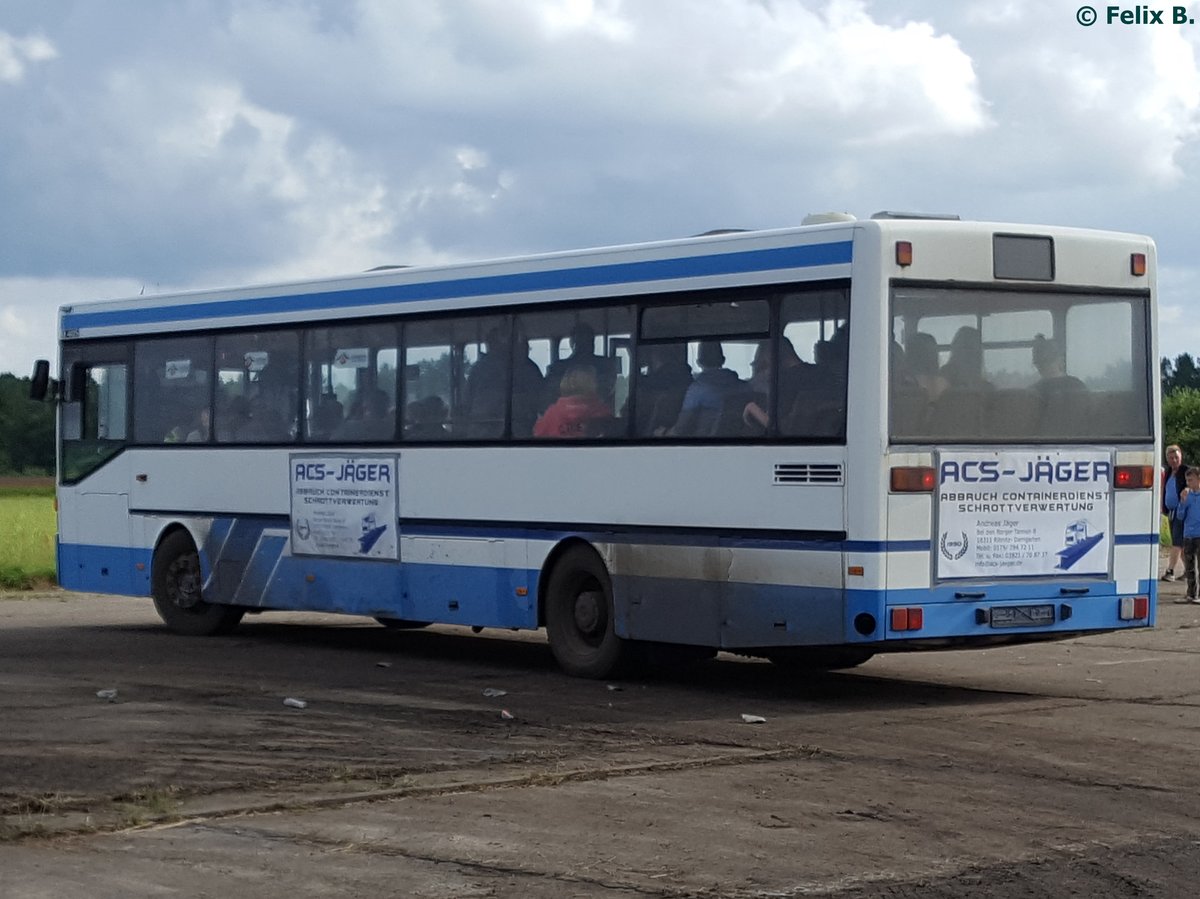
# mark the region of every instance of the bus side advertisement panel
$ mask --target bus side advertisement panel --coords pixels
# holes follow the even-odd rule
[[[398,506],[398,457],[391,455],[291,454],[289,460],[291,511],[291,554],[398,561],[399,543],[397,532]]]

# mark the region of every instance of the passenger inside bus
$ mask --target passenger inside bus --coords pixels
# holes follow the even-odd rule
[[[592,368],[583,366],[570,369],[562,379],[559,399],[548,408],[538,420],[533,429],[533,436],[540,438],[578,438],[602,435],[602,427],[613,422],[612,408],[599,396],[596,376]]]
[[[639,376],[636,401],[636,426],[635,433],[639,436],[663,436],[677,420],[685,395],[693,380],[691,368],[687,362],[687,344],[650,345],[641,350],[646,356],[645,374]],[[628,413],[628,404],[623,415]]]
[[[955,334],[951,342],[949,360],[941,367],[940,374],[949,387],[963,389],[976,389],[989,384],[984,380],[982,365],[983,361],[982,342],[980,332],[976,327],[962,326]]]
[[[351,401],[346,419],[335,431],[333,436],[338,440],[344,441],[365,440],[385,440],[394,436],[394,423],[388,393],[377,386],[357,391]]]
[[[485,343],[486,349],[468,373],[466,383],[466,412],[469,422],[469,436],[480,438],[502,438],[508,402],[510,355],[512,366],[512,401],[513,437],[529,437],[541,407],[539,403],[544,389],[542,374],[528,354],[527,342],[523,340],[524,352],[513,354],[506,327],[495,327],[488,332]]]
[[[610,402],[613,396],[617,373],[614,361],[595,353],[595,329],[586,322],[579,321],[572,330],[570,340],[572,352],[570,356],[553,362],[548,367],[545,378],[543,408],[547,408],[558,399],[560,387],[566,374],[577,368],[590,368],[595,376],[598,395],[606,402]]]
[[[484,348],[466,375],[464,408],[466,420],[466,432],[463,436],[482,438],[502,436],[507,403],[508,355],[507,328],[498,326],[489,330],[485,337]]]
[[[545,380],[540,369],[530,356],[529,341],[518,325],[512,363],[513,367],[511,392],[512,396],[511,408],[512,434],[513,438],[526,438],[532,436],[534,425],[542,409],[541,401],[545,388]]]
[[[444,440],[447,436],[445,422],[448,416],[448,407],[440,396],[433,394],[409,403],[406,410],[405,438],[413,440]]]
[[[987,407],[993,391],[993,385],[983,377],[983,351],[980,331],[975,327],[963,326],[955,333],[950,346],[950,357],[939,373],[947,385],[931,409],[929,425],[933,433],[949,437],[970,437],[983,433]]]
[[[198,443],[207,442],[210,436],[211,414],[209,409],[206,407],[199,410],[193,420],[192,426],[185,437],[185,442],[192,443]]]
[[[755,398],[743,407],[743,418],[747,426],[766,432],[770,424],[770,400],[773,345],[772,341],[762,341],[757,348],[752,364],[751,384],[756,394]],[[801,360],[790,340],[786,336],[779,339],[778,409],[791,410],[800,391],[815,382],[816,375],[816,365]]]
[[[949,386],[939,372],[939,350],[936,338],[926,332],[916,332],[909,336],[905,349],[893,342],[892,355],[891,417],[893,430],[897,435],[916,436],[927,433],[927,424],[933,405]]]
[[[1061,432],[1065,427],[1068,431],[1088,433],[1090,409],[1082,396],[1088,390],[1081,380],[1066,373],[1065,354],[1060,344],[1038,333],[1032,343],[1032,361],[1040,379],[1033,385],[1039,399],[1039,414],[1038,425],[1040,433]]]
[[[671,436],[694,437],[729,436],[722,433],[723,419],[722,413],[731,395],[744,393],[748,386],[740,380],[735,372],[724,367],[725,359],[721,343],[713,339],[699,342],[697,362],[701,370],[685,393],[679,416],[670,431]]]
[[[909,339],[905,352],[907,369],[918,387],[923,391],[928,402],[935,402],[950,384],[939,370],[939,349],[936,338],[932,335],[924,332],[917,332]]]
[[[280,442],[290,438],[286,421],[275,403],[260,393],[249,401],[249,417],[242,424],[237,435],[238,440],[249,442]]]
[[[818,341],[814,346],[814,363],[812,369],[807,369],[788,411],[782,418],[781,433],[787,436],[810,437],[835,437],[844,435],[846,413],[849,337],[847,326],[843,322],[828,339]]]
[[[343,405],[332,390],[321,394],[311,420],[310,429],[310,436],[319,439],[325,439],[333,435],[344,420],[344,409]]]

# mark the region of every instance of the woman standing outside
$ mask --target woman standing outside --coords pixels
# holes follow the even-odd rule
[[[1180,564],[1184,537],[1182,521],[1177,521],[1166,505],[1166,497],[1169,479],[1174,479],[1176,496],[1186,488],[1185,471],[1181,448],[1174,444],[1168,446],[1165,451],[1166,464],[1162,472],[1160,505],[1162,513],[1169,518],[1171,541],[1167,567],[1161,579],[1165,581],[1172,581],[1176,579],[1175,570]]]

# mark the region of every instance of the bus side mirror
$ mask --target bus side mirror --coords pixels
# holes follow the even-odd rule
[[[46,359],[38,359],[34,364],[34,377],[30,378],[29,387],[29,398],[41,403],[48,396],[53,400],[60,384],[54,380],[50,379],[50,362]]]

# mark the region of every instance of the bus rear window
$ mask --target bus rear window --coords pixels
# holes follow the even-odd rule
[[[890,403],[890,431],[892,443],[989,442],[1085,442],[1099,440],[1150,440],[1152,435],[1147,333],[1148,297],[1141,295],[1099,295],[902,286],[893,291]]]

